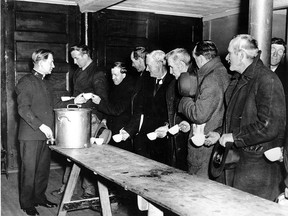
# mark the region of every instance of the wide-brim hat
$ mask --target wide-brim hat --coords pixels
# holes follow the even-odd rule
[[[92,137],[99,138],[103,138],[103,144],[108,144],[110,140],[112,135],[112,131],[108,129],[107,125],[106,124],[106,119],[103,119],[102,121],[94,114],[92,114],[91,123],[91,133]]]
[[[97,128],[94,134],[94,137],[99,138],[104,138],[103,144],[108,144],[110,140],[112,135],[112,131],[107,128],[106,124],[102,121]]]

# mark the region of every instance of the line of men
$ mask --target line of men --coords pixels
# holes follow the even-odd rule
[[[130,119],[125,118],[125,122],[117,128],[112,130],[112,134],[121,133],[123,141],[132,140],[130,144],[133,152],[187,171],[192,174],[212,179],[209,169],[209,165],[213,145],[218,141],[222,147],[237,149],[240,159],[232,174],[231,186],[273,201],[280,192],[281,172],[279,163],[273,163],[266,160],[263,153],[270,148],[284,145],[286,121],[285,93],[279,77],[264,65],[260,58],[261,52],[258,48],[257,41],[250,35],[242,34],[234,37],[230,42],[226,59],[230,66],[229,70],[237,72],[230,76],[221,61],[215,44],[208,40],[198,42],[194,48],[192,54],[197,66],[191,64],[191,57],[185,49],[178,48],[166,54],[160,50],[155,50],[149,53],[142,47],[136,48],[131,54],[132,65],[139,72],[139,76],[135,82],[125,82],[127,70],[120,62],[111,70],[114,83],[120,90],[109,91],[105,74],[92,60],[88,47],[84,45],[73,46],[71,50],[71,56],[79,67],[73,76],[74,92],[71,96],[75,96],[74,103],[93,108],[98,118],[102,119],[106,111],[108,128],[113,127],[113,123],[126,109],[131,110]],[[20,204],[22,209],[29,215],[37,215],[36,206],[52,207],[56,205],[47,200],[45,193],[48,181],[50,159],[42,161],[49,156],[49,150],[45,140],[53,138],[53,117],[48,118],[39,113],[52,113],[56,103],[51,96],[51,90],[45,80],[45,76],[51,73],[54,67],[53,60],[53,52],[41,49],[34,52],[32,56],[34,67],[31,75],[24,76],[19,82],[16,87],[18,110],[21,117],[19,135],[22,165],[21,170]],[[190,139],[199,129],[206,135],[204,145],[196,146]],[[283,47],[272,49],[273,55],[285,55],[286,47],[284,42]],[[168,129],[178,123],[180,132],[175,135],[168,134]],[[87,190],[88,195],[95,195],[94,184],[88,184]],[[284,151],[284,162],[288,166],[288,149],[286,140]],[[154,131],[157,135],[157,139],[153,140],[148,139],[147,133]],[[131,101],[132,97],[132,103],[123,103],[124,108],[118,108],[121,101],[126,100]],[[122,93],[134,83],[132,95],[130,87],[129,94]],[[94,93],[90,99],[83,97],[82,93]],[[38,103],[38,96],[48,105],[44,107]],[[34,149],[40,142],[45,151]],[[121,100],[117,100],[117,94],[122,92]]]
[[[266,160],[263,153],[270,148],[283,145],[285,133],[286,117],[285,96],[281,82],[277,76],[264,66],[260,58],[261,52],[258,48],[257,41],[249,35],[239,35],[230,42],[226,59],[230,66],[230,70],[237,72],[231,78],[221,61],[216,46],[212,41],[202,41],[197,43],[192,53],[198,68],[197,72],[191,64],[191,57],[185,49],[178,48],[166,54],[160,50],[155,50],[147,54],[143,48],[138,48],[138,53],[142,51],[142,72],[137,85],[138,91],[134,98],[136,102],[132,108],[133,112],[130,122],[119,131],[122,135],[122,139],[133,138],[133,149],[137,154],[186,170],[191,174],[195,174],[207,178],[213,178],[209,170],[209,163],[211,159],[212,145],[218,141],[224,147],[236,149],[240,156],[240,160],[229,178],[232,179],[231,185],[237,188],[273,201],[280,192],[281,173],[280,166],[276,163],[271,163]],[[200,147],[192,144],[190,139],[201,126],[206,137],[205,145]],[[188,90],[181,80],[177,81],[183,72],[187,75],[188,71],[190,81],[189,94],[182,93]],[[178,123],[181,132],[173,136],[167,133],[169,128]],[[134,68],[137,64],[137,49],[130,54]],[[153,131],[157,133],[157,140],[149,140],[147,134]],[[268,105],[264,99],[271,101]],[[251,173],[251,165],[255,170]],[[267,172],[272,174],[267,177]],[[264,71],[264,75],[258,73]],[[190,131],[189,135],[184,133]],[[269,83],[272,79],[274,83]]]

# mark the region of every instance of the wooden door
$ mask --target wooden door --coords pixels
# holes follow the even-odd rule
[[[19,79],[31,71],[32,67],[31,55],[36,49],[43,48],[52,50],[54,53],[55,68],[49,78],[55,91],[55,95],[67,94],[69,90],[69,74],[73,63],[69,54],[69,47],[79,41],[80,29],[79,21],[81,16],[76,6],[70,6],[14,1],[8,1],[6,5],[7,6],[6,13],[1,15],[5,20],[5,28],[6,32],[5,39],[5,60],[6,66],[4,74],[4,85],[1,86],[1,95],[2,121],[5,124],[1,124],[2,140],[8,151],[8,159],[9,169],[16,169],[18,166],[18,146],[17,133],[19,116],[17,112],[16,95],[14,89]]]
[[[127,61],[130,65],[130,52],[137,46],[144,46],[151,51],[155,49],[160,49],[167,52],[175,48],[183,47],[191,51],[194,43],[202,39],[202,19],[198,18],[176,17],[178,16],[159,15],[152,13],[133,12],[112,10],[104,10],[100,12],[94,13],[93,12],[91,25],[92,37],[92,46],[94,50],[95,56],[100,66],[106,66],[108,71],[114,61]]]
[[[137,46],[143,46],[148,48],[154,31],[153,26],[150,22],[154,15],[150,13],[142,13],[122,11],[104,10],[104,11],[93,13],[92,18],[91,27],[92,25],[92,39],[91,41],[94,52],[94,58],[98,63],[99,66],[106,66],[108,72],[111,67],[114,61],[122,61],[130,65],[130,54],[133,49]]]

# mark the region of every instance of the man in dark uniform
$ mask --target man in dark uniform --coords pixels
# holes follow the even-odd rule
[[[50,150],[47,144],[47,139],[53,140],[53,131],[52,131],[54,123],[53,108],[53,102],[52,93],[45,79],[44,79],[47,74],[51,74],[54,67],[53,53],[50,50],[40,49],[33,53],[32,57],[34,65],[32,73],[25,76],[20,79],[16,87],[18,107],[18,112],[20,116],[20,122],[18,138],[20,143],[21,169],[20,192],[20,203],[22,210],[28,214],[26,215],[37,215],[39,214],[35,207],[39,205],[49,208],[57,206],[55,203],[48,201],[45,192],[47,188],[50,168]]]

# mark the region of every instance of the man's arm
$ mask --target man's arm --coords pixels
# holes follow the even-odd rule
[[[279,134],[285,125],[283,125],[283,119],[285,119],[285,105],[284,92],[280,80],[269,76],[260,77],[258,88],[254,91],[256,92],[255,99],[255,108],[257,111],[257,120],[253,122],[247,124],[233,131],[234,142],[237,147],[241,147],[253,145],[269,141],[277,137],[282,138],[285,137],[279,137]]]
[[[202,124],[207,122],[211,117],[217,108],[219,104],[219,101],[222,100],[224,92],[221,91],[221,90],[215,82],[211,82],[211,79],[207,76],[206,79],[201,86],[201,92],[195,102],[192,97],[183,97],[180,101],[178,108],[179,112],[184,114],[191,122],[198,124]]]
[[[18,112],[21,117],[28,124],[35,130],[39,129],[39,128],[42,124],[42,122],[34,113],[31,108],[33,95],[36,92],[33,92],[33,85],[31,81],[26,77],[23,77],[19,82],[16,87],[15,90],[17,94]]]

